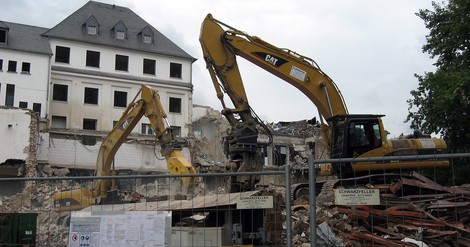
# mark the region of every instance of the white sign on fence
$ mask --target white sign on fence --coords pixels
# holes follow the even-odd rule
[[[237,209],[256,209],[269,208],[273,208],[273,196],[249,196],[245,197],[241,196],[239,202],[237,202]]]
[[[357,189],[335,189],[335,204],[338,205],[380,205],[380,194],[379,189],[364,189],[361,188]]]
[[[118,246],[160,246],[162,247],[171,246],[171,212],[163,211],[121,211],[107,212],[103,211],[99,212],[95,211],[78,211],[72,213],[70,222],[69,243],[69,247],[86,247],[99,246],[103,247]]]

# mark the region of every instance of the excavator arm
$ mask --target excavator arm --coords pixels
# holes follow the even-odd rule
[[[215,19],[209,14],[204,20],[201,27],[200,40],[205,61],[217,93],[218,98],[223,102],[224,112],[247,112],[249,105],[235,56],[242,57],[287,82],[298,89],[311,100],[318,109],[321,118],[324,140],[330,145],[330,138],[328,133],[329,123],[324,121],[335,115],[348,113],[343,97],[333,80],[321,70],[314,60],[287,49],[278,48],[255,36],[251,36]],[[235,109],[228,109],[223,101],[223,91],[225,91],[232,101]],[[242,114],[241,118],[250,118]],[[229,121],[233,123],[229,114]]]
[[[184,156],[181,151],[182,149],[182,142],[174,138],[172,131],[167,121],[167,116],[162,105],[158,92],[147,85],[141,84],[140,99],[136,101],[137,96],[127,107],[119,120],[115,126],[104,139],[100,147],[97,159],[96,176],[111,176],[113,171],[112,166],[114,159],[116,153],[131,132],[144,115],[148,118],[161,147],[161,154],[165,157],[167,165],[167,170],[172,174],[191,174],[196,173],[195,169]],[[100,204],[106,197],[109,191],[113,191],[115,187],[111,179],[99,179],[94,181],[93,189],[87,189],[83,188],[70,191],[63,191],[54,195],[54,203],[56,210],[73,210],[80,209],[95,204]],[[183,191],[187,192],[189,188],[195,184],[195,177],[182,177]]]

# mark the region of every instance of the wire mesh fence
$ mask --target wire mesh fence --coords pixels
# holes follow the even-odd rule
[[[97,181],[107,180],[112,178],[91,176],[15,178],[1,178],[2,190],[0,210],[0,242],[2,246],[307,246],[439,246],[470,246],[470,180],[458,172],[470,161],[470,153],[457,154],[422,156],[407,156],[377,159],[345,159],[311,160],[301,173],[287,166],[274,170],[260,172],[228,173],[213,173],[178,176],[165,174],[116,176],[114,180],[118,193],[107,193],[106,201],[103,195],[92,194]],[[319,164],[329,164],[351,162],[370,162],[388,164],[411,158],[418,163],[420,159],[445,159],[450,161],[447,168],[405,169],[391,173],[370,171],[347,178],[328,177],[324,179],[317,175]],[[228,185],[232,176],[260,176],[260,184],[255,190],[239,192],[229,191]],[[199,184],[189,191],[182,191],[181,177],[196,176]],[[306,177],[306,184],[291,184],[299,179],[299,173]],[[60,191],[68,191],[69,195],[61,194],[62,198],[56,198]],[[78,197],[70,191],[81,191]],[[72,208],[78,203],[81,208]]]

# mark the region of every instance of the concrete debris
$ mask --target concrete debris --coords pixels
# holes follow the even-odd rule
[[[285,135],[297,137],[307,137],[316,136],[320,135],[320,128],[319,128],[315,118],[308,120],[304,120],[289,122],[283,122],[283,121],[275,123],[271,123],[267,124],[273,134],[278,135]]]
[[[0,197],[2,204],[0,207],[0,212],[7,213],[38,213],[37,224],[37,240],[38,246],[67,246],[68,242],[68,227],[67,216],[63,216],[53,210],[52,199],[52,195],[57,192],[68,187],[65,183],[53,181],[44,181],[40,182],[32,182],[32,186],[24,190],[20,193],[10,197]]]

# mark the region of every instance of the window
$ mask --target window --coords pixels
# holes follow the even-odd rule
[[[116,31],[116,39],[123,40],[125,39],[125,32],[123,31]]]
[[[13,106],[14,104],[14,103],[15,85],[11,84],[7,84],[6,94],[5,103],[6,106]]]
[[[19,108],[24,108],[24,109],[28,108],[28,103],[26,102],[20,101],[19,104]]]
[[[69,63],[70,61],[70,48],[68,47],[56,46],[55,62],[65,63]]]
[[[33,103],[33,111],[36,112],[40,117],[41,113],[41,104],[39,103]]]
[[[0,30],[0,43],[5,43],[3,44],[7,43],[7,30],[1,29]]]
[[[115,64],[115,70],[126,71],[128,71],[128,62],[129,58],[128,56],[120,55],[116,55]]]
[[[64,116],[52,116],[51,119],[51,128],[56,128],[65,129],[66,127],[66,117]]]
[[[97,105],[98,103],[98,95],[99,91],[97,88],[93,88],[85,87],[84,99],[84,103],[90,104],[94,104]]]
[[[143,62],[143,73],[146,74],[155,75],[156,73],[156,61],[151,59],[144,59]]]
[[[84,118],[83,121],[83,129],[86,130],[96,130],[97,122],[97,120],[95,119],[88,119]],[[83,135],[82,138],[82,144],[85,145],[95,145],[97,141],[95,136],[91,136]]]
[[[279,145],[275,145],[276,151],[275,149],[274,163],[275,165],[280,166],[286,164],[287,152],[287,147],[285,146]]]
[[[138,39],[143,43],[147,44],[151,44],[153,43],[153,39],[154,33],[152,29],[148,24],[147,26],[142,29],[143,30],[138,33]]]
[[[114,106],[119,107],[126,107],[127,105],[127,92],[119,91],[114,91]]]
[[[181,113],[181,98],[177,98],[171,97],[169,99],[169,112],[177,113]]]
[[[349,134],[350,145],[353,146],[364,146],[369,145],[369,141],[366,135],[365,130],[365,124],[359,123],[354,123],[354,125],[350,125],[353,127],[350,127]]]
[[[176,63],[170,63],[170,77],[173,78],[182,78],[182,64]]]
[[[3,61],[4,60],[0,59],[0,71],[4,70],[3,69]]]
[[[22,73],[28,73],[29,75],[30,71],[30,63],[26,62],[23,62],[22,65]]]
[[[122,40],[126,39],[126,36],[127,28],[123,21],[119,21],[111,30],[113,35],[115,39]]]
[[[149,35],[143,35],[143,42],[149,44],[152,42],[152,37]]]
[[[86,66],[94,67],[99,68],[100,62],[100,52],[87,50],[86,62]]]
[[[89,35],[97,35],[99,31],[98,29],[100,25],[96,18],[92,15],[86,20],[86,22],[82,24],[82,32]]]
[[[96,35],[97,33],[97,27],[95,26],[87,26],[87,33],[91,35]]]
[[[380,134],[380,129],[378,121],[366,121],[357,120],[349,122],[348,128],[348,142],[347,157],[356,157],[362,154],[371,150],[382,146]]]
[[[53,95],[52,99],[58,101],[67,101],[68,99],[68,87],[67,85],[57,84],[53,84]]]
[[[83,121],[83,129],[90,130],[96,130],[96,128],[97,120],[95,119],[90,119],[84,118]]]
[[[15,61],[9,60],[8,67],[8,72],[16,72],[17,62]]]
[[[142,123],[141,133],[144,134],[149,135],[153,135],[154,133],[152,128],[150,124]]]
[[[172,134],[173,138],[180,137],[181,137],[181,127],[177,126],[171,126],[172,132]]]

